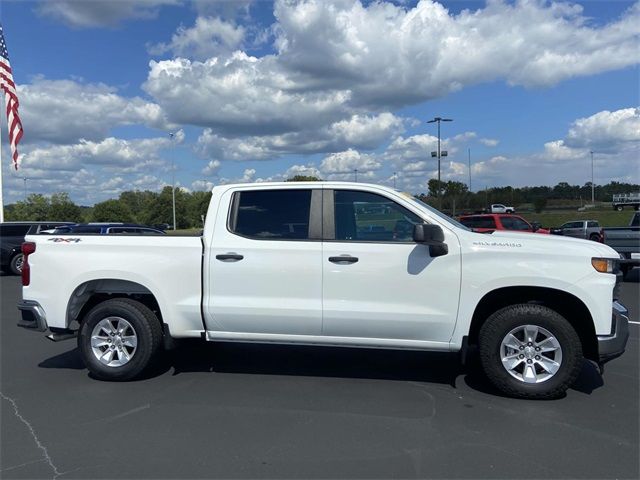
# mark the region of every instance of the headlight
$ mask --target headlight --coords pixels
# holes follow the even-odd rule
[[[601,273],[613,273],[614,267],[614,260],[609,258],[592,258],[591,262],[594,269]]]

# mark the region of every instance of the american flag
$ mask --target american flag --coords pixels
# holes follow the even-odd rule
[[[22,125],[18,114],[19,100],[18,101],[16,86],[14,82],[2,26],[0,24],[0,87],[5,94],[5,101],[10,144],[12,156],[12,161],[15,169],[18,170],[18,155],[17,146],[23,135]]]

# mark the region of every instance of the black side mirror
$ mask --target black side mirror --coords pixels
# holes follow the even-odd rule
[[[440,226],[431,224],[418,224],[414,226],[413,235],[413,239],[416,243],[420,243],[429,246],[430,254],[432,257],[436,257],[448,254],[448,247],[446,243],[444,243],[444,232]]]
[[[533,231],[534,232],[535,232],[541,228],[541,224],[538,222],[532,222],[531,224]]]

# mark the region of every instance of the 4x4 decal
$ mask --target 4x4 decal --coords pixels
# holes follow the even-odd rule
[[[69,238],[59,237],[56,237],[52,238],[48,238],[48,241],[51,241],[57,243],[77,243],[81,241],[81,238]]]

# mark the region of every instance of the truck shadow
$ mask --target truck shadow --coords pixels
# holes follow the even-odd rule
[[[503,396],[484,377],[476,355],[471,355],[466,366],[461,365],[458,353],[443,353],[349,348],[229,343],[204,343],[199,340],[182,340],[176,349],[164,353],[154,367],[136,381],[149,380],[166,374],[177,375],[196,372],[211,373],[347,378],[369,379],[399,381],[411,381],[447,385],[455,389],[458,382],[462,381],[471,389],[492,395]],[[589,394],[604,384],[597,369],[591,362],[585,361],[582,372],[572,388],[577,391]],[[85,369],[78,348],[50,358],[38,364],[42,368]]]

